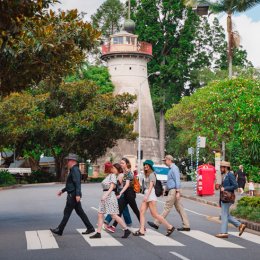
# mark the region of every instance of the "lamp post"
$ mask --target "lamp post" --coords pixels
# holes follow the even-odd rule
[[[160,75],[160,71],[156,71],[156,72],[150,74],[146,77],[144,81],[142,81],[139,85],[139,90],[138,107],[138,175],[140,174],[141,170],[141,118],[142,120],[141,111],[141,87],[143,83],[147,81],[150,76],[154,75],[158,76]]]
[[[205,4],[199,4],[199,5],[193,8],[193,9],[199,16],[208,15],[209,5]]]

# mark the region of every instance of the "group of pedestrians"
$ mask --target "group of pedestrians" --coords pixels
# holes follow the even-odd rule
[[[74,209],[85,225],[87,230],[81,234],[87,234],[96,233],[90,236],[90,239],[100,239],[102,228],[114,233],[118,222],[123,230],[123,234],[122,238],[127,238],[131,233],[128,227],[133,223],[128,208],[129,204],[140,224],[139,229],[132,234],[135,236],[144,236],[146,231],[145,222],[145,213],[149,209],[154,220],[146,223],[155,229],[159,228],[160,224],[164,225],[166,229],[166,236],[170,236],[176,228],[166,220],[166,218],[174,206],[182,220],[182,226],[176,230],[190,232],[190,225],[189,220],[180,199],[180,188],[181,188],[179,168],[175,165],[173,157],[168,154],[163,160],[169,168],[167,180],[167,189],[166,187],[167,197],[162,214],[157,213],[157,198],[155,190],[156,180],[156,174],[153,167],[154,163],[150,160],[144,161],[144,185],[145,191],[139,210],[136,201],[136,193],[134,190],[134,175],[131,170],[131,165],[129,159],[125,158],[121,159],[120,163],[113,164],[109,162],[105,163],[105,171],[106,176],[101,185],[103,191],[99,205],[98,212],[98,223],[97,232],[90,222],[81,205],[81,174],[78,165],[78,157],[74,154],[69,154],[66,158],[69,171],[65,187],[58,192],[58,196],[67,191],[67,200],[62,220],[57,228],[50,229],[53,233],[61,236],[71,214]],[[220,238],[228,238],[228,222],[234,224],[239,230],[239,235],[242,235],[246,226],[230,215],[229,210],[233,202],[232,200],[227,201],[221,200],[221,206],[222,212],[221,216],[222,222],[221,229],[221,233],[215,235]],[[222,185],[215,187],[221,190],[221,194],[228,192],[234,195],[234,191],[238,186],[235,177],[230,171],[230,163],[221,161]],[[106,213],[106,219],[103,218]]]
[[[122,238],[127,238],[131,233],[128,227],[132,222],[128,208],[129,204],[140,224],[140,228],[135,232],[133,232],[133,236],[144,236],[146,231],[145,224],[145,214],[148,208],[152,216],[156,221],[147,223],[158,230],[160,224],[164,225],[166,229],[166,236],[170,236],[175,229],[165,218],[174,204],[183,221],[183,227],[178,230],[189,231],[190,229],[188,219],[183,207],[180,202],[180,175],[178,167],[173,162],[173,157],[169,155],[164,158],[165,164],[170,167],[167,184],[168,188],[168,199],[162,214],[158,214],[156,205],[157,197],[155,193],[156,175],[153,166],[153,161],[147,160],[143,163],[144,167],[144,183],[145,193],[139,210],[136,201],[136,194],[133,187],[134,179],[134,175],[131,170],[131,165],[129,159],[125,158],[121,159],[120,163],[113,164],[109,162],[105,163],[105,170],[106,178],[101,182],[103,193],[99,204],[98,215],[98,225],[97,232],[89,238],[93,239],[101,238],[101,233],[102,227],[113,233],[119,222],[124,232]],[[57,193],[59,197],[65,192],[67,192],[67,200],[62,221],[57,228],[51,229],[54,234],[62,235],[65,227],[74,208],[85,225],[87,229],[83,234],[90,234],[95,232],[95,229],[89,220],[82,208],[80,200],[82,195],[81,192],[81,174],[78,165],[78,157],[74,154],[70,154],[66,157],[67,165],[69,172],[65,187]],[[121,218],[123,213],[125,221]],[[107,215],[104,221],[104,214],[108,214]],[[115,221],[110,225],[112,220]]]

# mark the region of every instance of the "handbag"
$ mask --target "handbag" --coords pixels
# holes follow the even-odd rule
[[[221,191],[220,196],[220,198],[221,202],[226,203],[234,203],[235,201],[235,194],[233,192],[227,191]]]

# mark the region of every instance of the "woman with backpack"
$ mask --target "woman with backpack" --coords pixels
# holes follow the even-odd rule
[[[148,208],[149,208],[152,216],[154,218],[164,225],[167,229],[167,233],[166,236],[170,236],[174,230],[175,228],[170,224],[166,221],[164,217],[158,214],[156,204],[157,200],[156,191],[155,193],[156,177],[153,167],[153,161],[149,160],[147,160],[143,163],[144,167],[144,176],[145,174],[144,182],[145,188],[144,197],[141,205],[140,212],[140,226],[139,230],[133,233],[133,235],[138,236],[144,236],[145,230],[145,214]]]
[[[119,210],[119,216],[121,217],[122,214],[126,206],[129,205],[132,209],[139,221],[140,223],[140,213],[138,207],[136,203],[136,194],[133,188],[134,175],[131,170],[131,165],[130,161],[126,158],[122,158],[120,164],[124,172],[123,181],[123,189],[122,189],[117,197],[118,198]],[[112,226],[109,227],[108,230],[113,229],[114,231],[118,223],[115,221]]]

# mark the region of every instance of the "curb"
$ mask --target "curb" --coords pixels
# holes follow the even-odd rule
[[[0,192],[2,190],[6,190],[18,188],[24,186],[20,184],[18,184],[16,185],[8,186],[4,187],[0,187]]]
[[[217,207],[219,207],[219,204],[215,202],[206,200],[205,199],[197,198],[192,196],[186,195],[181,194],[181,197],[192,200],[205,204]]]
[[[260,223],[257,223],[246,220],[245,219],[237,218],[240,222],[245,224],[247,228],[255,231],[260,232]],[[187,195],[183,195],[182,193],[181,197],[195,201],[205,204],[217,207],[219,207],[219,204],[215,202],[204,200],[206,199],[202,199]],[[220,221],[216,221],[220,223],[222,222]],[[213,219],[211,216],[210,219]]]
[[[0,191],[2,190],[6,190],[18,188],[25,187],[43,186],[48,186],[56,184],[63,184],[65,183],[57,182],[53,182],[49,183],[42,183],[26,184],[18,184],[10,186],[2,187],[0,187]]]

